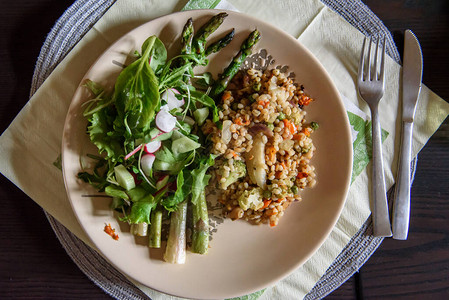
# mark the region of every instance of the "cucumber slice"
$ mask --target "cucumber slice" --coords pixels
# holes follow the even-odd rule
[[[203,125],[203,124],[207,118],[209,114],[209,110],[207,107],[203,107],[198,109],[193,112],[193,115],[196,121],[199,126]]]
[[[185,137],[182,133],[177,130],[174,130],[171,137],[172,141],[176,140],[180,138]]]
[[[156,182],[156,190],[160,190],[161,189],[166,185],[167,185],[167,184],[169,180],[169,175],[166,175],[164,176]]]
[[[117,165],[119,166],[114,167],[115,175],[116,179],[120,186],[127,190],[128,191],[135,187],[135,183],[134,178],[130,172],[122,165]]]
[[[189,152],[198,148],[202,145],[198,143],[185,136],[182,137],[177,139],[172,142],[171,150],[176,156],[176,154]]]

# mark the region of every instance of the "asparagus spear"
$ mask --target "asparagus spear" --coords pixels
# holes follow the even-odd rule
[[[213,98],[215,98],[223,92],[233,77],[238,71],[241,65],[248,55],[252,54],[252,49],[255,44],[259,41],[261,36],[259,31],[257,29],[250,33],[247,39],[243,42],[239,51],[233,59],[229,65],[221,75],[219,79],[215,82],[209,95]]]
[[[215,53],[219,51],[225,47],[230,43],[233,38],[235,33],[235,29],[231,29],[233,30],[231,31],[221,39],[207,47],[207,48],[205,51],[205,55],[206,57],[213,53]]]
[[[162,217],[162,211],[158,209],[151,212],[151,223],[149,235],[149,247],[154,248],[160,248],[161,246],[161,237]]]
[[[193,19],[189,18],[186,23],[183,29],[182,36],[182,45],[181,54],[191,54],[192,47],[193,33],[194,32],[193,25]]]
[[[208,249],[209,237],[209,226],[208,213],[206,199],[204,190],[199,197],[197,205],[192,205],[193,213],[193,222],[192,245],[192,252],[196,253],[203,254],[207,253]]]
[[[218,27],[222,24],[224,20],[228,15],[227,13],[223,12],[214,16],[200,28],[193,38],[192,44],[194,49],[197,54],[202,54],[205,52],[206,42],[207,37],[209,37],[212,33],[216,31]]]
[[[172,212],[171,216],[169,234],[166,249],[164,255],[164,259],[166,262],[178,264],[184,264],[186,257],[186,229],[187,201],[183,201],[185,202],[180,203],[176,211]]]

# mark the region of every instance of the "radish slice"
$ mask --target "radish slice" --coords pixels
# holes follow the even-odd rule
[[[160,130],[165,132],[169,132],[175,128],[176,122],[176,117],[172,116],[165,108],[161,107],[161,110],[157,113],[155,121],[157,126]]]
[[[154,154],[146,154],[141,157],[140,165],[141,164],[142,171],[144,172],[146,176],[150,176],[153,164],[156,158]]]
[[[136,148],[126,155],[124,159],[126,160],[133,156],[136,153],[141,150],[142,146],[142,144],[140,144],[140,145],[136,147]]]
[[[175,89],[167,89],[161,96],[162,100],[165,100],[168,106],[169,110],[171,110],[175,108],[178,108],[183,106],[185,102],[183,98],[180,100],[175,96],[181,94]]]
[[[158,140],[154,140],[156,141],[152,141],[144,145],[144,151],[149,154],[154,153],[160,148],[162,143]]]

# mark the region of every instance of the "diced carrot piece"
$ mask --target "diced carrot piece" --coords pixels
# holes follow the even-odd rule
[[[231,97],[231,93],[230,92],[227,92],[223,93],[222,97],[222,101],[225,101]]]
[[[304,128],[300,131],[303,133],[308,137],[309,137],[311,133],[311,129],[307,127]]]
[[[260,209],[262,210],[268,207],[272,201],[271,199],[265,199],[263,200],[264,204],[263,207]]]
[[[291,134],[294,134],[295,133],[297,129],[295,125],[287,119],[283,119],[284,127],[288,129],[289,130]]]

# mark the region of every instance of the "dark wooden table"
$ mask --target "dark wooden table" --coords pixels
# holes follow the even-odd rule
[[[410,233],[407,241],[385,240],[361,270],[330,295],[328,299],[449,299],[449,123],[447,119],[419,155],[418,168],[412,190],[412,211]],[[4,177],[0,175],[0,299],[111,299],[103,291],[92,283],[69,258],[56,238],[40,207]],[[35,62],[46,35],[60,15],[72,4],[73,0],[17,0],[0,2],[0,65],[2,69],[0,84],[0,132],[4,131],[28,100],[31,80]],[[402,32],[408,28],[412,29],[420,39],[424,58],[423,82],[444,99],[449,100],[449,0],[364,0],[366,4],[373,10],[394,34],[400,48]]]

